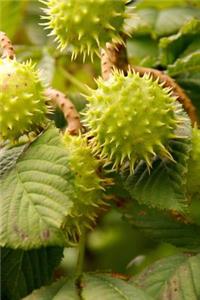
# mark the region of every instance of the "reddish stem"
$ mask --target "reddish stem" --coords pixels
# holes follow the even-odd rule
[[[107,43],[106,46],[106,48],[101,50],[101,64],[102,76],[104,80],[108,80],[108,79],[112,73],[112,70],[115,68],[122,70],[125,72],[127,72],[128,68],[128,64],[126,48],[125,49],[124,45],[119,44],[115,44]]]
[[[7,58],[14,59],[15,57],[15,51],[13,46],[10,40],[5,33],[0,31],[0,46],[3,50],[2,55],[3,58],[9,57]]]
[[[45,92],[46,96],[51,100],[54,105],[59,107],[63,113],[68,123],[67,131],[72,135],[77,135],[81,129],[80,117],[75,107],[69,99],[63,93],[51,88],[48,88]]]

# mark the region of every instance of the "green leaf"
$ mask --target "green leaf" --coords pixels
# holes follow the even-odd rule
[[[196,52],[195,52],[185,57],[177,59],[173,65],[168,65],[167,70],[168,70],[167,73],[171,76],[176,76],[182,73],[187,72],[196,72],[200,71],[200,51]]]
[[[1,286],[3,299],[16,300],[20,299],[25,296],[31,292],[35,289],[49,283],[52,278],[53,272],[55,268],[59,263],[63,255],[63,248],[51,247],[46,248],[41,248],[37,250],[23,251],[25,250],[15,250],[7,248],[1,248],[1,270],[4,275],[2,278],[2,284]]]
[[[200,36],[196,38],[188,45],[188,46],[181,54],[179,58],[182,58],[187,56],[196,52],[199,52],[200,46]]]
[[[43,54],[42,58],[39,63],[38,66],[38,67],[40,70],[40,76],[42,80],[43,80],[46,85],[51,85],[52,83],[55,71],[55,60],[48,50],[49,49],[45,48],[43,50]]]
[[[137,16],[136,18],[134,14],[128,21],[128,23],[131,29],[134,33],[134,37],[136,35],[145,35],[149,34],[153,36],[154,38],[155,34],[154,30],[156,21],[159,13],[156,9],[147,7],[149,8],[147,8],[139,10],[137,10]]]
[[[154,38],[158,38],[171,35],[176,34],[183,24],[192,18],[200,18],[200,8],[188,7],[172,7],[161,10],[156,9],[153,5],[149,5],[149,1],[145,1],[147,5],[143,8],[136,9],[137,17],[133,16],[128,22],[133,31],[134,35],[139,35],[150,34]],[[161,1],[157,1],[158,4]]]
[[[137,285],[149,294],[156,300],[169,299],[177,300],[182,299],[195,300],[200,298],[200,254],[195,256],[181,255],[182,254],[174,256],[168,257],[156,262],[151,266],[147,268],[140,274],[134,279],[132,279],[132,282]]]
[[[76,280],[64,278],[58,281],[50,286],[45,287],[37,291],[33,292],[33,294],[25,298],[27,300],[85,300],[125,300],[154,300],[152,298],[140,289],[132,284],[130,284],[126,281],[106,274],[83,274],[76,284]]]
[[[174,7],[187,7],[188,5],[196,7],[200,7],[200,5],[199,0],[169,0],[165,1],[149,0],[138,0],[136,4],[136,7],[139,8],[153,7],[159,9],[164,9]]]
[[[189,212],[189,216],[192,221],[196,224],[200,226],[200,192],[198,193],[196,193],[190,197],[193,199],[191,199],[191,203]]]
[[[130,64],[134,65],[138,65],[148,67],[152,67],[158,63],[158,47],[156,41],[147,36],[135,37],[134,35],[133,39],[129,40],[127,43],[127,50],[130,63]]]
[[[70,186],[69,182],[72,176],[69,171],[67,157],[65,148],[62,143],[57,129],[49,129],[34,141],[23,155],[19,158],[14,167],[2,177],[1,184],[1,228],[0,245],[6,247],[28,249],[53,245],[62,246],[66,244],[64,232],[61,230],[61,226],[70,212],[72,205],[70,198]]]
[[[13,37],[20,25],[23,19],[23,10],[25,5],[25,1],[7,0],[1,0],[0,3],[0,13],[1,11],[0,18],[0,30],[4,32],[10,37],[8,38],[13,38]]]
[[[197,113],[200,119],[200,101],[199,97],[200,93],[200,72],[185,72],[176,77],[176,80],[185,91],[192,101],[195,107],[196,107]]]
[[[162,209],[171,209],[182,212],[187,208],[186,189],[186,179],[187,167],[190,149],[191,148],[190,141],[186,139],[174,140],[170,142],[171,153],[175,161],[175,162],[165,159],[158,159],[154,161],[152,165],[152,169],[149,171],[147,166],[143,161],[138,165],[135,171],[134,175],[130,175],[125,182],[125,186],[132,198],[137,200],[139,203],[149,205],[147,206],[156,207]]]
[[[127,282],[122,280],[118,278],[115,278],[105,274],[84,274],[82,280],[83,287],[82,294],[81,294],[83,299],[86,300],[94,300],[92,299],[101,300],[120,300],[124,299],[131,300],[148,300],[153,299],[140,289],[139,289],[133,285],[132,286],[127,283]]]
[[[3,147],[5,148],[0,149],[0,178],[8,171],[12,168],[13,168],[16,163],[18,158],[22,155],[24,151],[27,146],[25,145],[21,145],[23,146],[19,146],[11,148]]]
[[[181,27],[181,28],[177,34],[162,38],[159,43],[160,53],[160,60],[162,65],[166,65],[174,63],[174,62],[189,46],[195,40],[200,38],[200,20],[194,18],[189,20]]]
[[[23,299],[26,300],[80,300],[80,299],[76,285],[75,281],[76,280],[63,278],[61,279],[49,286],[44,287],[39,290],[35,291],[30,295]]]
[[[196,8],[187,7],[185,8],[180,8],[174,7],[161,11],[157,19],[157,21],[155,25],[155,30],[156,34],[158,37],[167,36],[171,34],[175,33],[179,30],[182,25],[193,17],[199,18],[200,16],[200,9]]]
[[[134,227],[142,231],[147,237],[152,239],[160,243],[160,241],[170,243],[178,247],[182,247],[188,249],[200,249],[200,227],[194,224],[190,224],[185,216],[175,214],[171,214],[154,209],[151,209],[144,205],[140,205],[133,201],[127,205],[125,209],[124,216],[127,221]]]

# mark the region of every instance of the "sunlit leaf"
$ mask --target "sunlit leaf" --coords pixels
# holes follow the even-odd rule
[[[69,180],[72,176],[69,171],[66,153],[65,149],[60,140],[58,130],[54,129],[49,129],[32,143],[27,150],[19,159],[15,164],[13,168],[6,172],[1,181],[1,236],[0,241],[2,246],[27,249],[50,245],[61,245],[65,244],[65,236],[60,227],[65,218],[69,213],[72,204],[69,194]]]
[[[64,278],[58,281],[50,286],[45,287],[40,290],[36,291],[31,295],[25,298],[27,300],[77,300],[81,299],[86,300],[125,300],[153,300],[151,297],[133,284],[130,284],[126,281],[120,278],[115,277],[107,274],[83,274],[78,283],[75,284],[75,279],[68,279]]]
[[[133,283],[137,285],[153,297],[153,299],[158,300],[171,299],[175,300],[182,299],[199,299],[200,295],[200,254],[196,256],[184,255],[179,255],[168,257],[158,261],[146,269],[140,274],[137,277],[132,279]]]

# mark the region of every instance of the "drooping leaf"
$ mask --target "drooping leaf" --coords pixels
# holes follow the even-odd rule
[[[33,292],[33,294],[25,298],[27,300],[85,300],[125,300],[153,300],[150,296],[135,286],[122,279],[117,278],[107,274],[83,274],[78,283],[75,283],[75,279],[68,279],[64,278],[55,283],[50,286],[45,287],[37,291]]]
[[[61,225],[69,213],[72,203],[70,199],[70,191],[69,180],[72,175],[69,171],[66,151],[60,140],[59,134],[57,129],[49,129],[32,143],[24,154],[19,159],[13,168],[2,177],[1,184],[1,235],[0,240],[1,246],[7,246],[7,247],[27,249],[53,245],[62,246],[66,243],[64,234],[61,229]]]
[[[164,212],[155,209],[149,208],[146,206],[137,204],[137,202],[131,201],[125,209],[125,218],[133,227],[138,229],[142,231],[145,235],[154,240],[160,242],[160,241],[170,243],[178,247],[189,249],[200,249],[200,226],[194,224],[190,224],[186,216],[182,215]]]
[[[1,270],[3,275],[2,280],[1,286],[2,294],[3,299],[18,300],[30,293],[35,289],[49,283],[52,278],[53,271],[60,261],[62,257],[63,248],[53,247],[46,248],[42,248],[35,250],[26,251],[22,250],[15,250],[7,248],[1,248]]]
[[[125,186],[129,192],[132,197],[142,204],[145,204],[152,207],[156,207],[162,209],[172,209],[178,211],[183,211],[187,208],[186,187],[185,188],[186,181],[187,165],[191,144],[190,146],[190,141],[186,139],[176,140],[170,142],[171,153],[175,161],[176,162],[164,159],[158,159],[153,162],[152,167],[150,171],[144,162],[141,162],[136,169],[134,175],[130,175],[125,182]]]
[[[175,62],[175,61],[189,46],[195,40],[200,38],[200,20],[195,18],[191,19],[190,19],[182,26],[177,34],[162,38],[159,43],[160,51],[160,60],[162,65],[166,66]]]
[[[158,300],[171,299],[175,300],[184,299],[199,299],[200,295],[200,254],[195,256],[183,255],[179,254],[179,255],[168,257],[156,262],[151,266],[147,268],[140,274],[135,278],[132,279],[132,282],[137,285],[153,297],[153,299]]]

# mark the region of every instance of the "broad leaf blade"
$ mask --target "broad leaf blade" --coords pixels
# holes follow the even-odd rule
[[[42,58],[39,63],[38,66],[38,67],[40,70],[40,76],[41,80],[43,80],[46,85],[51,85],[54,76],[55,70],[55,60],[52,56],[47,49],[43,49],[43,54]]]
[[[199,18],[200,16],[200,9],[196,8],[189,7],[181,8],[177,7],[174,7],[161,11],[158,17],[157,21],[155,25],[155,29],[156,35],[160,37],[169,35],[177,32],[183,24],[189,20],[193,17]]]
[[[0,150],[0,177],[2,176],[12,168],[14,167],[16,163],[19,158],[23,153],[23,152],[27,146],[26,145],[22,145],[22,146],[15,147],[8,149],[10,148],[5,147],[1,149]]]
[[[200,120],[200,102],[199,98],[200,92],[200,72],[195,72],[197,73],[191,72],[189,73],[187,72],[183,73],[180,76],[176,77],[176,81],[184,88],[188,96],[189,96],[193,103],[196,109],[199,118]]]
[[[181,28],[177,34],[162,38],[160,41],[159,45],[160,49],[160,57],[161,63],[162,65],[166,65],[174,63],[177,58],[188,48],[190,44],[194,42],[195,40],[200,38],[200,20],[194,18],[187,21]]]
[[[80,299],[77,288],[76,289],[76,284],[74,279],[69,279],[63,278],[49,286],[44,287],[39,290],[35,291],[30,295],[23,299],[30,300],[80,300]]]
[[[164,159],[158,159],[153,162],[150,173],[145,163],[141,162],[136,169],[134,175],[129,176],[126,181],[125,185],[131,196],[139,202],[139,203],[148,205],[152,207],[156,207],[162,209],[172,209],[180,212],[185,210],[187,206],[186,192],[185,190],[187,166],[189,156],[190,148],[190,142],[186,138],[181,140],[175,140],[170,142],[171,153],[173,157],[176,162]]]
[[[176,256],[168,257],[161,260],[155,263],[149,267],[140,274],[136,278],[132,280],[134,284],[136,284],[143,289],[155,299],[163,300],[166,299],[171,299],[175,300],[184,299],[199,299],[200,295],[200,255],[190,257],[186,255],[178,255]]]
[[[168,74],[171,76],[176,76],[186,72],[196,72],[200,71],[200,50],[199,50],[185,57],[177,59],[173,65],[169,65],[168,68]]]
[[[187,219],[183,216],[175,214],[174,215],[154,209],[150,209],[144,205],[139,205],[133,201],[125,208],[125,219],[135,228],[139,229],[150,238],[154,240],[159,242],[161,241],[170,243],[178,247],[182,247],[188,249],[200,249],[200,226],[193,224],[187,224]]]
[[[174,7],[187,7],[188,5],[188,0],[170,0],[166,1],[148,0],[149,1],[143,0],[139,0],[137,3],[137,8],[141,8],[152,7],[159,9],[164,9]],[[200,7],[200,5],[199,0],[190,0],[189,2],[190,6],[199,7]]]
[[[86,300],[94,300],[92,299],[100,300],[104,299],[105,300],[125,300],[123,299],[132,300],[148,300],[153,299],[141,290],[134,286],[129,285],[127,282],[117,278],[114,278],[108,275],[104,274],[84,274],[82,280],[83,287],[82,294],[81,294],[83,299]]]
[[[153,300],[151,297],[133,284],[129,284],[127,281],[117,278],[111,276],[107,274],[83,274],[77,283],[75,278],[71,279],[64,278],[55,283],[50,286],[45,287],[37,291],[33,292],[33,294],[24,299],[28,300],[81,300],[79,299],[86,300],[125,300]]]
[[[158,46],[156,41],[152,39],[148,36],[144,36],[138,37],[133,36],[133,38],[127,42],[127,49],[129,60],[132,65],[138,65],[142,66],[149,67],[155,66],[158,62]]]
[[[17,162],[14,168],[3,176],[1,184],[1,235],[0,240],[1,246],[5,246],[15,248],[29,249],[44,246],[54,245],[61,246],[65,244],[65,236],[60,228],[66,217],[69,214],[72,203],[70,199],[70,186],[69,182],[72,175],[69,171],[68,166],[66,151],[60,140],[59,134],[57,129],[49,129],[42,135],[32,143],[26,152]]]
[[[4,31],[10,37],[8,38],[12,38],[16,32],[16,30],[20,27],[18,26],[22,23],[23,17],[23,10],[25,5],[26,5],[25,1],[7,0],[8,1],[1,0],[0,3],[0,27],[1,31]]]
[[[16,300],[20,299],[31,292],[35,289],[49,283],[52,278],[52,275],[55,268],[59,263],[62,257],[63,253],[63,248],[53,247],[46,248],[41,248],[37,250],[23,251],[25,250],[15,250],[7,248],[1,248],[1,266],[3,275],[1,289],[2,287],[2,297],[11,300]]]
[[[183,7],[171,6],[173,7],[168,6],[168,1],[156,1],[154,2],[162,7],[157,7],[157,5],[152,5],[148,1],[144,1],[144,5],[136,5],[136,10],[137,16],[135,19],[135,15],[128,21],[131,27],[134,34],[139,35],[149,34],[155,39],[162,37],[171,35],[177,33],[184,23],[194,18],[200,18],[200,8],[190,7]]]

